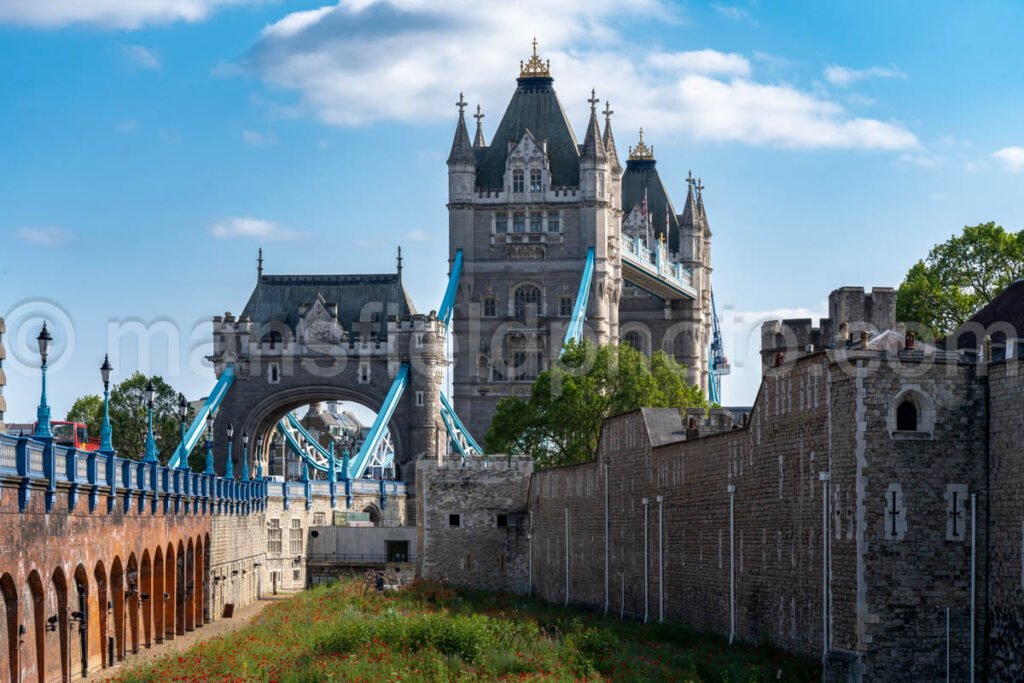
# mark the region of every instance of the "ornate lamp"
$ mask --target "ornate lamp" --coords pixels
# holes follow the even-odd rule
[[[153,408],[156,389],[151,379],[147,384],[144,390],[144,396],[147,408],[147,434],[145,446],[145,454],[144,461],[148,463],[157,462],[157,453],[156,444],[153,433]]]
[[[228,424],[226,431],[227,439],[227,457],[225,469],[225,478],[232,479],[234,478],[232,454],[233,444],[234,429],[232,424]]]
[[[206,444],[205,474],[214,474],[213,441],[213,435],[214,417],[211,411],[206,418],[206,430],[207,436],[205,446]],[[230,430],[229,432],[229,450],[230,448]]]
[[[100,433],[100,452],[106,454],[113,452],[112,437],[112,431],[109,419],[109,391],[110,379],[113,368],[109,361],[109,356],[105,355],[104,361],[100,368],[104,389],[104,407],[103,420]]]
[[[185,449],[185,424],[188,417],[189,406],[183,394],[179,393],[178,408],[177,406],[180,423],[180,432],[181,438],[179,456],[179,468],[188,469],[187,456]]]
[[[47,403],[46,388],[47,356],[50,344],[53,340],[44,320],[42,329],[37,338],[38,347],[41,358],[41,398],[37,413],[37,423],[34,433],[34,437],[52,438],[52,433],[50,427],[50,409]]]

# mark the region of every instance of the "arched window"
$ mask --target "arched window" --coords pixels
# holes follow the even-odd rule
[[[513,193],[523,193],[525,190],[524,169],[514,169],[512,173],[513,183]]]
[[[565,317],[571,316],[574,305],[574,300],[572,296],[566,295],[562,295],[560,299],[560,316]]]
[[[525,284],[520,286],[515,290],[514,297],[514,315],[517,320],[525,320],[529,317],[535,317],[540,316],[542,311],[541,304],[541,291],[537,286],[530,284]]]
[[[640,330],[635,329],[625,332],[622,339],[623,343],[644,354],[649,356],[649,347],[647,337]]]
[[[263,343],[270,349],[275,349],[282,344],[283,340],[281,332],[273,330],[263,337]]]
[[[918,411],[917,407],[909,397],[903,400],[897,408],[896,415],[897,431],[916,431],[918,428]]]
[[[483,300],[483,316],[491,318],[496,317],[496,299],[493,297],[485,297]]]
[[[540,192],[542,183],[542,174],[540,169],[530,169],[530,192]]]

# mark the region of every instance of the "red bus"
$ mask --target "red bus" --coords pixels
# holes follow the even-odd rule
[[[50,423],[55,444],[63,446],[72,447],[79,450],[90,452],[99,450],[100,438],[89,438],[87,425],[81,423],[62,421],[54,421]]]

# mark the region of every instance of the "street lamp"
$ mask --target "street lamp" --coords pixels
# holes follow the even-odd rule
[[[256,444],[256,477],[259,481],[263,478],[262,467],[262,451],[264,439],[262,433],[257,437]]]
[[[206,416],[206,424],[207,438],[205,444],[206,445],[205,474],[215,474],[212,446],[213,448],[213,435],[214,417],[212,411]]]
[[[226,430],[227,440],[227,458],[225,470],[225,478],[232,479],[234,478],[232,454],[234,430],[233,425],[229,423]]]
[[[53,340],[44,320],[42,329],[37,338],[38,347],[41,358],[41,400],[37,412],[37,423],[34,433],[34,437],[52,438],[52,433],[50,427],[50,409],[47,403],[46,386],[47,357],[50,344]]]
[[[248,452],[249,438],[247,431],[243,431],[242,437],[243,449],[243,453],[242,470],[240,479],[243,481],[249,481],[248,468]]]
[[[188,417],[189,406],[183,394],[179,393],[178,402],[178,412],[180,423],[180,432],[181,436],[178,467],[184,469],[188,469],[187,458],[187,454],[185,448],[185,424]]]
[[[101,441],[99,451],[105,454],[113,452],[112,439],[112,431],[109,419],[109,391],[110,379],[113,368],[109,361],[109,356],[105,354],[104,361],[100,368],[104,389],[104,412],[100,435]]]
[[[156,444],[153,433],[153,408],[156,389],[151,379],[147,384],[144,390],[144,396],[147,408],[147,432],[144,461],[150,463],[157,462],[157,451]]]

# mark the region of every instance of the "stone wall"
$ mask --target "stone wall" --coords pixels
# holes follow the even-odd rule
[[[456,585],[493,590],[527,592],[530,574],[528,518],[526,512],[527,491],[533,464],[529,459],[500,457],[487,461],[482,458],[467,459],[464,465],[458,460],[443,462],[421,460],[417,465],[416,489],[418,530],[417,549],[417,574],[422,577],[450,581]]]

